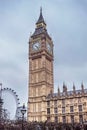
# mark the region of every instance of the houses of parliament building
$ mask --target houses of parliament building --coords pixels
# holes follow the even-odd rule
[[[54,45],[51,37],[48,33],[47,31],[46,24],[43,17],[42,13],[42,9],[40,9],[40,14],[39,18],[36,23],[36,27],[34,33],[30,36],[29,41],[29,74],[28,93],[28,113],[27,115],[28,121],[39,121],[37,122],[43,121],[60,122],[66,123],[83,122],[87,121],[87,89],[84,89],[84,86],[82,82],[80,90],[76,90],[74,83],[73,85],[73,90],[68,92],[67,87],[64,83],[63,85],[63,89],[62,93],[58,87],[58,89],[57,93],[54,93],[54,83],[53,64],[54,57],[53,53],[53,49]]]

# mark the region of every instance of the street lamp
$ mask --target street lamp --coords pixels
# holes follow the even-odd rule
[[[24,123],[24,115],[26,112],[25,104],[24,103],[21,110],[22,116],[22,130],[24,130],[23,121]]]

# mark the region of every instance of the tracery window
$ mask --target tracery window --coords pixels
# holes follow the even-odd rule
[[[82,105],[78,105],[79,112],[83,111],[82,110]]]
[[[71,115],[71,123],[74,123],[74,117],[75,116]]]
[[[62,107],[62,113],[65,113],[65,107]]]
[[[50,114],[50,108],[47,108],[47,114]]]
[[[74,106],[70,106],[70,112],[74,112],[73,107]]]
[[[58,112],[57,106],[55,109],[54,107],[54,113],[57,114]]]
[[[62,118],[63,123],[66,123],[66,117],[64,115]]]
[[[47,101],[47,107],[50,107],[50,101]]]

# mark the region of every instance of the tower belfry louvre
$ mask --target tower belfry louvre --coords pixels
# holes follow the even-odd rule
[[[60,91],[59,86],[58,88],[58,92],[56,93],[54,93],[54,83],[53,64],[53,58],[54,60],[53,53],[53,42],[51,37],[48,33],[47,30],[47,26],[44,19],[42,12],[42,8],[41,7],[39,17],[36,23],[36,27],[34,33],[30,36],[29,41],[29,75],[28,94],[28,113],[27,115],[28,121],[44,121],[48,120],[53,121],[66,123],[75,122],[79,122],[86,121],[87,119],[87,89],[84,89],[84,86],[82,82],[81,88],[80,90],[76,90],[74,83],[73,85],[73,89],[72,91],[68,91],[67,87],[64,83],[63,86],[63,92]]]

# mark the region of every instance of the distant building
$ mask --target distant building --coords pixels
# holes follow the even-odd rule
[[[38,20],[36,23],[36,27],[34,33],[30,36],[29,43],[29,84],[28,89],[29,87],[28,104],[28,113],[27,118],[28,116],[28,121],[52,121],[68,123],[71,122],[81,122],[86,121],[87,117],[87,89],[84,89],[83,83],[81,86],[81,90],[76,90],[74,84],[73,87],[73,91],[69,91],[68,92],[67,87],[64,83],[63,86],[63,92],[60,92],[60,90],[58,87],[58,92],[56,93],[54,93],[54,84],[53,65],[53,61],[54,57],[53,52],[53,42],[51,37],[48,33],[46,28],[46,24],[43,17],[42,12],[42,8],[40,11],[40,15]]]

